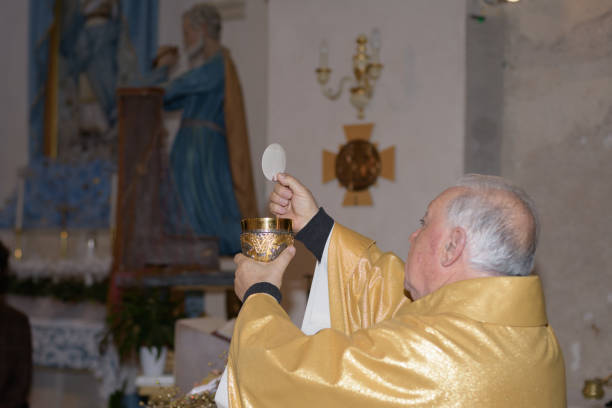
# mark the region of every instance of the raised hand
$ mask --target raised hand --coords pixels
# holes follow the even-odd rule
[[[269,198],[269,208],[272,214],[284,218],[292,219],[293,231],[297,233],[303,228],[318,211],[318,206],[311,192],[295,178],[287,174],[279,173],[276,177],[276,183],[274,189]]]

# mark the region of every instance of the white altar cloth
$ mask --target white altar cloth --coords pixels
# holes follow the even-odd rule
[[[104,335],[105,327],[105,310],[104,305],[89,303],[67,303],[49,298],[38,298],[10,295],[6,298],[9,304],[28,315],[31,327],[33,351],[33,362],[35,366],[72,369],[89,371],[99,382],[99,394],[102,399],[106,400],[113,392],[121,387],[123,381],[127,379],[128,373],[120,366],[118,353],[111,343],[104,353],[100,352],[99,343]]]

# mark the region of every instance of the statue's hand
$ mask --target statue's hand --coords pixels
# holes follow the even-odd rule
[[[175,66],[178,62],[179,56],[178,47],[170,45],[159,46],[158,51],[153,63],[154,67],[171,67]]]
[[[303,228],[318,211],[318,206],[311,192],[295,178],[287,174],[279,173],[276,177],[276,183],[273,191],[270,196],[269,208],[272,214],[284,218],[292,219],[293,231],[297,233]]]

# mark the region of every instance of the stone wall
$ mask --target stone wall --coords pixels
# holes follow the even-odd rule
[[[581,389],[585,378],[607,376],[612,370],[612,211],[612,3],[608,0],[541,0],[497,7],[489,11],[485,22],[479,25],[472,22],[468,24],[468,67],[467,72],[480,72],[479,82],[488,84],[486,91],[478,88],[478,81],[470,82],[468,73],[468,99],[476,97],[476,106],[468,105],[468,136],[466,146],[478,147],[480,139],[493,146],[492,155],[470,162],[470,150],[466,150],[466,168],[495,172],[496,168],[530,192],[539,206],[543,228],[536,263],[536,271],[543,279],[550,323],[555,329],[564,351],[566,364],[569,407],[604,406],[583,400]],[[606,402],[612,398],[612,389],[607,388]],[[470,47],[482,46],[480,51],[469,53]],[[473,123],[485,124],[480,128]],[[488,140],[486,132],[492,132]]]

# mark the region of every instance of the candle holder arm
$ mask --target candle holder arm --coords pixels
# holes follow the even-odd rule
[[[354,82],[353,78],[352,78],[348,76],[344,76],[340,81],[338,89],[335,93],[332,89],[333,88],[326,88],[324,84],[321,87],[322,92],[327,98],[331,100],[335,100],[339,98],[343,90],[344,86],[346,82]]]

